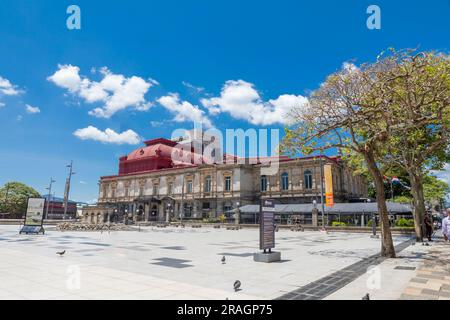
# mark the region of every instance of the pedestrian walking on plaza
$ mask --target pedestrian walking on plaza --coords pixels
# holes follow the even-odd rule
[[[427,239],[428,237],[428,241],[434,241],[432,240],[433,228],[433,224],[432,219],[429,213],[430,212],[426,212],[424,218],[424,223],[426,234]]]
[[[450,237],[450,208],[448,208],[447,211],[447,215],[442,221],[442,231],[445,241],[448,241]]]

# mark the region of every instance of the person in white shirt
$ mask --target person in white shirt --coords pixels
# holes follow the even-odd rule
[[[448,241],[450,238],[450,208],[448,208],[447,211],[447,215],[442,221],[442,231],[445,241]]]

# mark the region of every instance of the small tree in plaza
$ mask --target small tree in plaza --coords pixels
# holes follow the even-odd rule
[[[22,183],[18,182],[9,182],[0,188],[0,213],[10,213],[9,218],[22,218],[22,216],[26,211],[27,205],[27,201],[29,197],[40,197],[40,194],[34,189]]]
[[[308,105],[294,108],[293,115],[296,125],[286,130],[285,149],[309,153],[313,151],[328,148],[338,148],[356,164],[362,160],[374,184],[379,210],[384,244],[381,252],[388,250],[390,232],[386,229],[387,215],[382,172],[383,167],[396,166],[407,173],[410,181],[413,198],[415,227],[417,239],[422,240],[421,225],[425,208],[424,202],[423,179],[429,169],[441,169],[449,157],[449,128],[450,120],[449,97],[450,77],[449,56],[444,54],[426,53],[416,54],[411,50],[397,52],[391,49],[391,55],[380,55],[375,63],[363,65],[359,68],[350,64],[345,65],[342,70],[328,77],[324,84],[312,94]]]
[[[286,129],[286,134],[281,148],[283,152],[310,154],[314,152],[332,148],[337,148],[344,152],[359,154],[363,159],[375,185],[381,228],[381,256],[395,257],[395,251],[392,239],[384,190],[383,176],[377,162],[378,154],[387,138],[387,124],[383,117],[384,109],[388,108],[388,104],[383,96],[374,96],[374,89],[385,65],[376,63],[363,65],[359,68],[351,64],[345,64],[341,70],[329,76],[319,89],[311,93],[309,101],[306,105],[294,107],[292,111],[293,125]]]
[[[375,89],[376,94],[387,97],[390,107],[384,117],[389,125],[387,129],[389,133],[383,147],[382,161],[387,164],[395,165],[405,171],[409,177],[413,202],[416,237],[418,241],[422,241],[422,223],[425,211],[424,180],[429,169],[441,170],[449,159],[450,129],[450,60],[448,55],[423,52],[416,54],[412,51],[396,52],[385,59],[385,63],[390,66],[385,71],[382,82]]]

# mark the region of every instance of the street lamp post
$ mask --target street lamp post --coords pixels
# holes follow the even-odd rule
[[[4,200],[5,211],[7,210],[9,211],[7,205],[8,205],[8,201],[9,193],[10,186],[7,182],[6,186],[5,201]],[[9,213],[10,212],[5,212],[5,213]]]
[[[46,212],[45,219],[48,219],[49,207],[50,202],[52,197],[52,186],[54,182],[57,182],[52,178],[51,177],[49,186],[50,187],[46,188],[49,192],[48,193],[48,197],[47,201]]]
[[[64,198],[64,212],[63,219],[66,220],[67,211],[69,195],[70,191],[71,177],[76,173],[74,172],[73,171],[73,161],[71,161],[70,165],[67,165],[68,168],[70,168],[68,177],[66,181],[65,193]]]

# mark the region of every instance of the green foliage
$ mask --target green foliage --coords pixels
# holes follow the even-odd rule
[[[431,175],[426,175],[423,182],[424,184],[424,195],[425,201],[429,203],[436,202],[440,203],[445,201],[447,194],[450,193],[450,186],[445,182]]]
[[[10,213],[9,218],[21,218],[25,214],[27,205],[27,201],[29,197],[40,197],[40,194],[34,189],[22,183],[18,182],[7,182],[0,190],[0,213]]]
[[[332,227],[345,227],[348,225],[344,222],[334,221],[332,223]]]
[[[414,227],[414,221],[413,219],[409,219],[401,218],[402,219],[398,219],[395,224],[396,224],[397,227],[406,227],[411,228],[409,227]]]
[[[222,221],[218,218],[213,218],[209,217],[211,218],[204,218],[203,221],[205,223],[219,223]]]
[[[405,203],[410,204],[412,201],[412,197],[408,196],[406,196],[400,195],[402,196],[398,196],[394,198],[394,202],[399,203]]]
[[[222,224],[223,223],[226,221],[226,216],[223,214],[219,216],[219,220]]]

